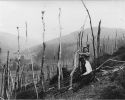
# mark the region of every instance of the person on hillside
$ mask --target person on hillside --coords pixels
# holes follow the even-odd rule
[[[75,64],[77,62],[76,58],[77,60],[77,56],[79,58],[78,61],[78,65],[79,66],[75,65],[73,70],[70,75],[71,78],[70,83],[70,88],[68,89],[72,89],[73,75],[75,71],[78,71],[76,69],[79,69],[80,72],[80,75],[79,72],[76,74],[79,74],[78,79],[77,77],[78,80],[79,78],[78,82],[79,81],[84,77],[81,76],[85,76],[91,73],[92,72],[92,68],[90,63],[89,60],[90,54],[87,47],[82,47],[84,48],[80,51],[79,49],[75,54]]]
[[[79,52],[79,62],[80,60],[79,64],[81,64],[79,66],[81,67],[82,75],[86,75],[90,73],[91,71],[92,73],[92,68],[90,62],[89,63],[90,54],[87,47],[84,47],[82,51],[83,52]]]

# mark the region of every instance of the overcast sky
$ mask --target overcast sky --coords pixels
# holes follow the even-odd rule
[[[25,37],[25,21],[29,22],[28,23],[28,37],[33,38],[38,40],[36,41],[42,41],[42,28],[41,11],[45,9],[45,16],[46,32],[45,39],[48,40],[55,38],[59,36],[59,24],[58,19],[59,9],[60,7],[62,11],[61,16],[61,24],[63,29],[61,34],[65,35],[80,29],[84,22],[85,18],[87,14],[81,2],[81,0],[76,0],[62,1],[64,0],[56,1],[58,0],[52,1],[48,0],[48,1],[37,0],[37,1],[29,0],[25,1],[0,1],[0,31],[2,31],[17,35],[17,32],[16,27],[19,26],[20,28],[20,34]],[[117,0],[119,1],[114,0],[106,1],[108,0],[103,1],[95,0],[84,1],[86,5],[89,10],[92,17],[92,22],[93,26],[97,26],[100,19],[102,20],[102,26],[105,27],[125,28],[125,12],[124,14],[125,8],[125,1],[123,0]],[[89,26],[89,20],[87,20],[86,28],[90,27]]]

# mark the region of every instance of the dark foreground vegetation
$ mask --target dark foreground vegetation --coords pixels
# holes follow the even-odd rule
[[[110,61],[106,63],[105,63],[100,70],[101,71],[96,72],[96,78],[94,78],[91,82],[90,80],[85,84],[84,85],[85,81],[86,80],[78,79],[79,74],[77,72],[74,78],[75,79],[73,83],[74,87],[74,89],[72,90],[68,90],[69,86],[69,79],[70,71],[65,68],[63,68],[63,75],[64,79],[61,83],[61,87],[62,87],[59,91],[58,88],[57,82],[58,78],[58,73],[51,78],[47,83],[46,81],[46,88],[49,89],[45,92],[43,92],[41,88],[40,83],[37,83],[37,85],[39,93],[39,99],[61,99],[59,98],[66,99],[74,98],[81,99],[91,98],[96,99],[125,99],[125,64],[123,63]],[[99,65],[103,63],[108,59],[120,60],[125,61],[125,57],[124,53],[125,47],[121,47],[114,53],[112,55],[106,54],[99,58],[100,61]],[[17,97],[17,99],[36,99],[36,94],[35,89],[33,84],[29,84],[24,91],[22,91],[18,92]],[[82,83],[82,85],[79,85],[79,83]],[[77,70],[78,72],[80,71],[78,70]],[[87,78],[90,79],[90,78],[91,77]]]

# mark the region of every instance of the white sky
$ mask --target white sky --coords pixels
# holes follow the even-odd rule
[[[64,0],[59,1],[55,0],[56,1],[49,1],[51,0],[45,1],[37,1],[33,0],[35,1],[0,1],[0,31],[8,32],[9,33],[16,34],[17,36],[17,32],[16,28],[17,26],[21,27],[20,35],[25,36],[25,21],[29,22],[28,23],[28,36],[31,38],[37,39],[37,41],[42,41],[42,28],[41,11],[43,10],[47,11],[45,12],[45,16],[46,32],[45,39],[48,40],[55,38],[59,36],[59,25],[58,18],[59,8],[63,9],[62,10],[61,17],[61,22],[63,29],[63,30],[62,34],[65,35],[80,29],[84,22],[84,20],[87,14],[81,2],[81,0],[71,1],[73,0],[67,1],[62,1]],[[125,26],[125,12],[124,14],[125,8],[125,1],[121,0],[116,1],[110,0],[112,1],[105,1],[101,0],[103,1],[85,1],[85,3],[90,12],[92,19],[93,26],[97,26],[100,19],[102,20],[102,25],[103,27],[107,27],[124,28]],[[89,27],[89,20],[87,20],[86,28]]]

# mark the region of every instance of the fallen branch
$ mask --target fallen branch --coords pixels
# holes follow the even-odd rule
[[[105,66],[105,68],[109,68],[112,69],[114,67],[109,66]]]
[[[97,68],[95,69],[98,70],[99,70],[103,65],[109,61],[119,62],[124,63],[125,63],[125,61],[116,60],[112,59],[109,59],[107,60],[103,63]]]

